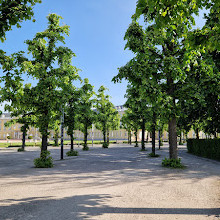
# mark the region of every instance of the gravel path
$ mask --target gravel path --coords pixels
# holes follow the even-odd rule
[[[148,151],[142,153],[139,148],[123,144],[119,145],[111,145],[109,149],[102,149],[101,146],[91,147],[89,152],[83,152],[81,148],[76,147],[80,154],[80,157],[69,158],[59,161],[59,148],[49,148],[54,159],[55,166],[50,169],[37,169],[33,168],[33,159],[39,156],[39,148],[29,147],[26,152],[16,152],[16,149],[0,149],[0,220],[64,220],[87,219],[117,220],[150,219],[148,220],[161,219],[167,220],[178,219],[186,220],[220,219],[220,162],[194,156],[187,153],[185,146],[179,148],[179,155],[182,159],[182,161],[187,167],[183,170],[170,169],[161,167],[161,162],[163,158],[168,157],[168,147],[166,143],[162,148],[164,149],[157,152],[160,156],[159,158],[150,158],[146,156],[150,152],[150,144],[147,145]],[[69,150],[66,146],[65,152]]]

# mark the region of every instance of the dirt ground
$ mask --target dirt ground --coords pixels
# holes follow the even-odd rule
[[[33,167],[33,159],[39,156],[39,148],[31,147],[26,148],[26,152],[16,152],[15,148],[0,149],[0,220],[61,220],[90,219],[115,220],[162,219],[167,220],[178,219],[187,220],[220,219],[220,162],[198,157],[188,154],[185,146],[179,147],[179,154],[186,168],[182,170],[165,168],[161,166],[161,160],[168,156],[168,146],[166,143],[161,149],[156,152],[161,156],[157,158],[151,158],[146,155],[151,152],[150,148],[150,144],[147,144],[148,151],[141,152],[139,148],[135,148],[129,145],[111,145],[109,149],[102,149],[100,145],[90,147],[90,151],[83,152],[80,146],[75,149],[79,151],[79,156],[69,158],[65,157],[65,160],[59,160],[60,156],[60,149],[53,147],[49,148],[54,159],[55,166],[50,169],[37,169]],[[69,147],[65,147],[66,153]]]

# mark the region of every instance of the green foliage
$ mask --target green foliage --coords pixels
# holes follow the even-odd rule
[[[103,148],[108,148],[109,146],[110,145],[106,142],[105,141],[102,145]]]
[[[220,160],[220,139],[188,139],[187,142],[187,148],[189,153],[195,154],[195,155],[204,157],[212,159]]]
[[[88,78],[84,79],[84,83],[79,92],[80,95],[78,104],[77,108],[79,113],[76,118],[79,124],[79,130],[83,132],[84,134],[84,144],[87,145],[87,143],[88,129],[91,128],[96,119],[96,112],[92,109],[94,106],[94,102],[93,95],[95,94],[94,89],[94,87],[90,84]]]
[[[69,156],[78,156],[79,155],[78,151],[74,150],[71,150],[67,152],[66,155]]]
[[[19,147],[17,151],[20,152],[24,152],[25,151],[24,148],[20,147],[20,149]]]
[[[53,160],[51,156],[50,157],[50,152],[46,150],[45,151],[41,151],[40,158],[38,158],[34,159],[34,164],[36,168],[52,168],[53,166]]]
[[[152,153],[151,153],[147,155],[149,155],[149,157],[159,157],[160,155]]]
[[[184,167],[181,163],[181,159],[180,158],[178,159],[169,159],[165,158],[162,162],[162,166],[166,167],[175,168],[184,168]]]
[[[33,139],[33,136],[28,136],[28,139]]]
[[[55,14],[49,14],[48,18],[48,27],[45,31],[37,33],[32,40],[27,40],[26,43],[28,46],[28,53],[32,55],[32,59],[29,60],[22,63],[22,68],[26,73],[37,81],[36,85],[31,88],[28,94],[29,96],[29,105],[33,108],[36,119],[36,127],[38,127],[42,137],[42,150],[47,150],[46,140],[50,130],[52,130],[61,113],[60,109],[66,101],[65,93],[71,83],[78,78],[78,69],[72,65],[72,58],[76,55],[68,48],[61,45],[65,43],[65,35],[69,35],[69,27],[66,25],[61,26],[60,23],[61,17]]]
[[[119,121],[120,121],[118,112],[117,111],[114,107],[114,105],[110,102],[109,97],[110,99],[109,95],[105,95],[105,91],[108,90],[103,86],[101,86],[98,91],[95,102],[96,102],[95,106],[97,111],[96,120],[96,128],[102,131],[103,135],[103,141],[106,142],[106,136],[110,129],[115,130],[119,127]]]
[[[34,14],[33,11],[33,7],[36,3],[40,3],[42,1],[40,0],[21,0],[17,1],[7,0],[1,0],[0,5],[0,13],[1,17],[0,22],[0,39],[3,43],[6,38],[6,32],[11,30],[12,28],[12,26],[16,25],[17,28],[21,27],[20,23],[24,20],[30,20]]]
[[[11,136],[7,136],[7,139],[11,139]]]

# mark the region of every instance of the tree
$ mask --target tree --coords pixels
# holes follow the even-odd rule
[[[103,148],[108,148],[109,142],[108,144],[107,138],[110,128],[115,126],[115,124],[119,123],[119,120],[118,113],[114,107],[114,105],[110,102],[109,97],[108,95],[105,95],[105,91],[108,90],[103,86],[102,85],[99,89],[97,94],[96,95],[96,102],[95,106],[97,111],[97,116],[96,125],[97,129],[101,130],[103,134]]]
[[[31,88],[29,99],[29,105],[34,107],[36,119],[36,124],[42,136],[42,141],[41,152],[46,151],[47,149],[47,141],[49,133],[58,117],[60,114],[60,106],[64,106],[65,102],[65,89],[67,84],[71,81],[77,79],[78,75],[77,69],[71,65],[72,57],[75,56],[71,49],[63,46],[58,46],[62,43],[65,43],[65,39],[64,35],[69,35],[69,27],[66,25],[60,27],[60,21],[61,17],[55,14],[50,14],[48,17],[48,28],[44,31],[36,34],[33,40],[27,40],[26,43],[28,46],[28,51],[32,56],[32,60],[23,62],[23,67],[27,74],[37,81],[36,85]]]
[[[80,89],[80,97],[78,106],[79,110],[79,113],[77,119],[80,125],[79,126],[84,135],[84,145],[83,149],[85,150],[89,150],[88,149],[87,143],[88,129],[92,127],[92,125],[95,121],[96,117],[96,113],[95,112],[92,108],[94,107],[94,101],[93,96],[95,93],[92,85],[90,84],[88,78],[84,79],[84,83],[82,87]]]
[[[179,111],[177,101],[180,97],[177,96],[178,86],[179,82],[186,76],[186,72],[182,68],[184,64],[183,62],[184,46],[184,38],[188,33],[191,27],[194,22],[193,13],[197,14],[202,5],[202,1],[182,1],[178,2],[174,1],[173,2],[164,0],[156,1],[151,0],[147,1],[143,0],[138,0],[137,3],[136,12],[133,17],[133,22],[126,33],[125,38],[127,41],[126,47],[130,49],[140,57],[141,56],[145,58],[138,61],[140,67],[147,64],[150,70],[149,74],[146,78],[142,79],[146,81],[153,79],[153,84],[156,85],[156,82],[160,84],[160,91],[165,95],[167,116],[169,120],[168,124],[169,126],[169,147],[170,159],[178,159],[177,146],[176,119]],[[137,22],[137,19],[143,15],[146,26],[144,31]],[[154,68],[154,72],[150,71]],[[154,90],[157,87],[153,86]]]
[[[15,53],[10,56],[5,56],[4,61],[2,67],[4,74],[0,79],[0,80],[3,85],[0,92],[0,97],[1,102],[5,102],[10,103],[5,105],[4,110],[10,112],[11,116],[13,119],[7,122],[5,126],[9,126],[15,123],[22,124],[21,130],[23,134],[22,137],[22,151],[25,147],[25,138],[30,125],[35,126],[35,118],[33,114],[33,107],[29,105],[29,96],[31,84],[27,84],[23,85],[24,80],[20,77],[21,73],[20,67],[22,62],[26,60],[23,56],[23,52],[18,52],[20,53]]]
[[[77,90],[73,85],[69,85],[68,88],[68,92],[66,93],[67,99],[66,105],[65,108],[65,118],[64,122],[66,127],[67,127],[67,133],[70,137],[71,141],[71,145],[70,150],[74,151],[74,130],[79,126],[77,123],[77,116],[79,113],[79,108],[78,108],[80,96],[80,90]]]
[[[138,147],[138,130],[140,126],[140,119],[139,115],[132,111],[132,109],[128,107],[128,109],[127,109],[122,117],[122,124],[124,127],[128,132],[128,143],[129,141],[131,145],[131,132],[134,131],[135,139],[135,147]],[[126,102],[125,106],[128,106],[128,103]]]
[[[12,26],[16,25],[18,28],[22,26],[18,24],[24,20],[30,20],[34,14],[33,10],[33,6],[37,3],[41,3],[41,0],[1,0],[0,11],[0,39],[3,43],[6,38],[6,32],[11,30]]]

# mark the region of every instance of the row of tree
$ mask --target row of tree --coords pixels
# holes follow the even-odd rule
[[[72,59],[75,55],[69,47],[62,46],[65,42],[65,35],[69,35],[69,28],[67,25],[61,26],[60,21],[61,17],[55,14],[51,14],[47,17],[48,21],[48,26],[45,31],[37,33],[35,37],[31,40],[26,40],[28,57],[25,56],[25,52],[20,52],[7,56],[5,52],[1,53],[0,61],[4,75],[0,78],[2,87],[0,91],[0,102],[8,102],[5,106],[5,110],[11,113],[12,120],[7,124],[18,123],[22,124],[21,130],[23,133],[23,149],[25,145],[25,137],[30,126],[38,127],[42,137],[41,153],[47,150],[48,142],[48,136],[51,130],[55,130],[55,139],[57,140],[62,112],[64,111],[64,125],[67,129],[67,133],[71,139],[71,148],[73,150],[74,130],[79,128],[84,134],[84,149],[87,149],[87,143],[88,129],[94,124],[103,132],[104,142],[103,147],[108,147],[109,141],[109,129],[116,129],[119,125],[119,114],[110,101],[110,97],[105,94],[106,90],[105,86],[100,87],[96,96],[94,91],[94,87],[90,84],[88,79],[81,80],[78,69],[72,65]],[[83,84],[81,88],[77,88],[74,84],[78,79]],[[29,78],[33,79],[35,83],[33,85],[25,82]]]
[[[152,152],[155,156],[155,129],[161,130],[164,124],[168,123],[169,139],[169,145],[170,159],[178,159],[177,144],[177,139],[178,131],[187,133],[191,127],[196,131],[198,137],[199,130],[203,129],[207,133],[216,136],[220,131],[220,48],[219,44],[220,28],[220,6],[219,1],[215,0],[208,1],[204,0],[174,1],[161,0],[157,1],[151,0],[137,0],[136,12],[132,18],[132,22],[126,32],[125,39],[127,42],[125,48],[130,50],[136,55],[127,64],[119,69],[118,75],[113,78],[113,82],[119,82],[123,79],[128,80],[127,96],[127,102],[126,104],[129,109],[126,114],[129,119],[130,126],[135,130],[141,127],[144,132],[146,125],[146,120],[152,135]],[[206,23],[202,29],[196,29],[191,28],[195,25],[194,15],[198,15],[200,10],[204,8],[209,11],[209,15],[205,15]],[[144,19],[144,26],[141,26],[138,20],[142,16]],[[144,143],[142,140],[142,147],[144,150]]]

